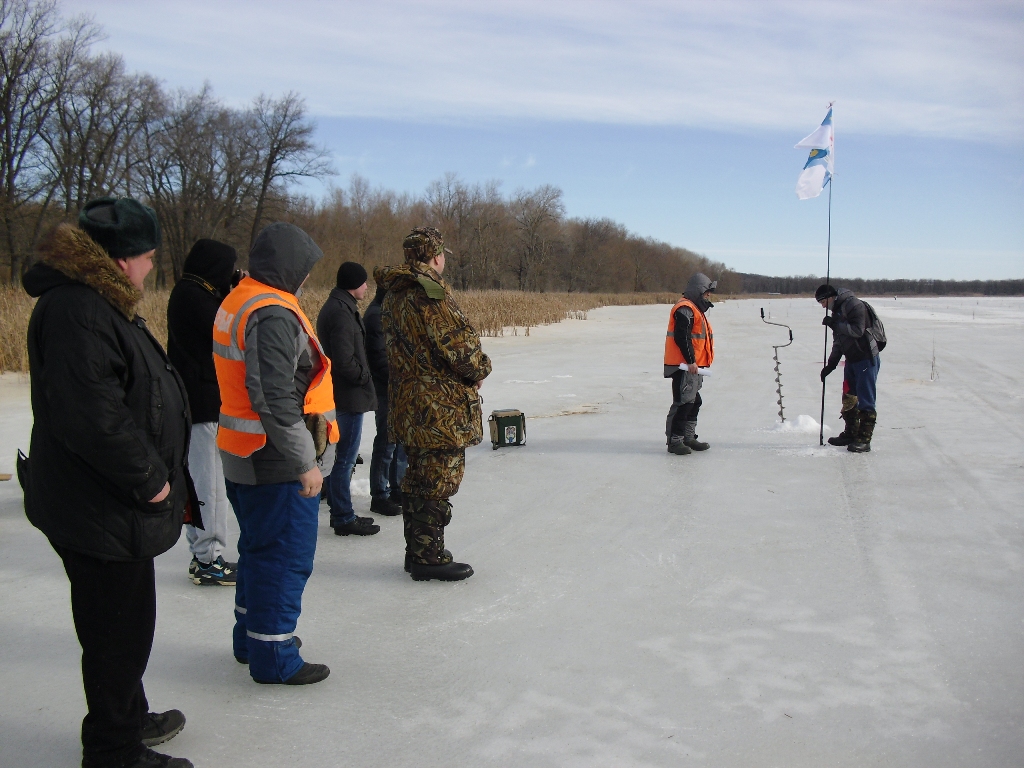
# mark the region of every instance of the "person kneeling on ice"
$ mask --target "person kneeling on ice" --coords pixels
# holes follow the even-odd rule
[[[222,302],[213,328],[213,351],[221,397],[217,444],[221,451],[228,498],[239,522],[238,563],[235,603],[234,654],[239,663],[248,663],[252,678],[259,683],[309,684],[322,681],[331,673],[326,665],[305,663],[299,654],[300,640],[294,636],[304,587],[312,571],[318,528],[319,501],[323,478],[318,465],[331,466],[338,433],[329,360],[296,298],[313,265],[323,257],[321,250],[305,232],[292,224],[274,223],[262,230],[249,253],[249,272]]]
[[[700,272],[691,277],[682,296],[672,308],[666,334],[664,360],[664,377],[672,379],[673,401],[666,420],[666,433],[668,452],[679,455],[706,450],[710,447],[708,443],[698,441],[696,433],[697,418],[702,402],[700,392],[703,377],[697,369],[711,367],[714,357],[713,332],[705,314],[713,306],[709,297],[718,284]]]
[[[876,383],[880,365],[878,342],[871,331],[873,314],[864,302],[856,298],[850,289],[838,289],[824,283],[815,291],[815,300],[826,310],[834,313],[824,318],[822,324],[832,329],[833,345],[826,364],[821,370],[820,377],[823,384],[828,375],[836,369],[841,359],[845,356],[844,379],[850,380],[850,390],[856,394],[856,409],[847,410],[845,397],[843,416],[846,426],[843,434],[829,442],[835,445],[847,445],[847,450],[853,452],[869,452],[876,419]],[[845,436],[850,442],[838,442]]]

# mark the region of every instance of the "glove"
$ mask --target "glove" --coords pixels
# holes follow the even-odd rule
[[[829,315],[829,316],[824,317],[822,321],[822,325],[834,329],[835,321],[836,323],[834,316]]]
[[[836,367],[825,365],[827,366],[823,367],[820,373],[820,380],[824,383],[828,375],[834,371]]]

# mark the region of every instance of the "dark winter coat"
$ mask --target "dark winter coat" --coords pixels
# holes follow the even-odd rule
[[[387,390],[389,374],[385,339],[382,324],[381,314],[382,302],[387,291],[382,288],[378,287],[374,298],[364,314],[363,318],[366,335],[366,353],[377,398],[379,404],[387,399]]]
[[[63,224],[41,250],[41,260],[24,275],[23,284],[29,294],[38,298],[31,317],[28,334],[33,420],[26,494],[26,510],[29,520],[57,545],[104,560],[130,561],[151,558],[171,548],[179,537],[187,502],[194,496],[187,468],[190,422],[185,387],[160,346],[135,311],[142,296],[102,248],[81,231]],[[169,480],[171,492],[163,502],[149,503]]]
[[[827,365],[834,369],[844,355],[849,363],[870,359],[872,355],[870,340],[866,332],[870,322],[868,311],[863,302],[855,297],[850,289],[840,289],[832,307],[833,319],[831,327],[833,332],[833,343]]]
[[[456,302],[449,287],[435,270],[422,263],[376,268],[374,275],[377,284],[387,291],[382,303],[382,323],[387,344],[389,383],[388,441],[418,448],[435,449],[462,448],[480,443],[482,439],[482,404],[474,384],[491,374],[492,363],[482,349],[480,338]]]
[[[319,313],[317,320],[317,335],[327,355],[330,359],[336,411],[348,413],[362,413],[375,410],[377,406],[376,397],[366,350],[366,331],[359,313],[356,299],[346,290],[334,288]]]
[[[171,292],[167,309],[168,337],[167,355],[183,379],[188,394],[193,424],[218,421],[221,401],[212,352],[212,335],[214,320],[221,302],[230,290],[235,266],[232,249],[200,249],[197,244],[184,263],[184,273]]]

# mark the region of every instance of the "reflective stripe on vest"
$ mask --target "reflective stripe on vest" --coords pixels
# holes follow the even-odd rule
[[[712,328],[704,313],[700,311],[694,303],[688,299],[682,297],[672,308],[669,319],[668,328],[666,335],[664,357],[664,364],[668,366],[677,366],[685,362],[682,352],[675,342],[674,336],[675,328],[675,315],[680,307],[685,306],[692,311],[694,318],[691,330],[691,341],[694,351],[696,365],[700,367],[710,367],[714,359],[713,338]]]
[[[259,417],[252,408],[246,384],[245,351],[245,330],[250,315],[258,309],[268,306],[280,306],[294,313],[319,355],[321,367],[310,383],[304,399],[303,410],[304,414],[323,414],[328,422],[328,441],[335,444],[339,438],[329,361],[311,325],[299,306],[294,296],[246,277],[225,299],[218,311],[213,327],[213,354],[222,401],[217,439],[217,446],[226,452],[245,458],[266,445],[267,437]]]

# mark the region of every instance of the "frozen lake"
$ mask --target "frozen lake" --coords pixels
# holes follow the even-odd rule
[[[257,686],[231,656],[233,589],[191,585],[186,541],[157,559],[159,625],[145,684],[153,709],[180,708],[189,720],[183,733],[157,750],[192,759],[197,767],[476,766],[1020,766],[1024,746],[1024,299],[872,299],[889,332],[878,385],[879,420],[870,455],[817,445],[823,313],[811,299],[726,301],[711,311],[717,359],[706,385],[698,432],[712,450],[682,457],[666,454],[663,432],[671,392],[660,365],[668,306],[607,308],[523,335],[483,340],[495,370],[482,389],[486,409],[521,408],[529,417],[527,446],[492,451],[488,442],[471,450],[446,542],[477,574],[461,584],[415,583],[403,571],[402,519],[378,518],[382,533],[368,538],[333,536],[323,513],[316,561],[298,628],[306,660],[330,664],[332,676],[320,685],[298,688]],[[66,576],[44,537],[26,522],[16,481],[0,483],[0,767],[77,766],[80,726],[85,710]],[[0,471],[12,472],[16,447],[27,448],[31,417],[25,379],[8,375],[0,380]],[[771,343],[783,343],[786,331],[760,323],[760,306],[794,330],[796,343],[780,351],[787,425],[778,425]],[[841,370],[829,378],[825,422],[837,433]],[[366,464],[357,471],[357,513],[368,514]],[[366,419],[362,453],[368,461],[374,426]]]

